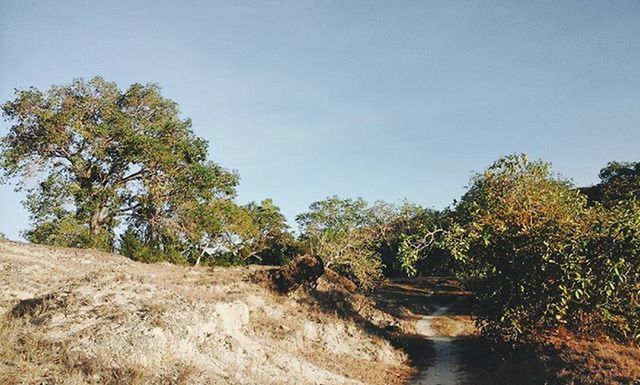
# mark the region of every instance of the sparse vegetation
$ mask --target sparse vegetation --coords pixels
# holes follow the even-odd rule
[[[322,278],[316,293],[324,302],[303,291],[286,296],[276,294],[253,282],[253,274],[269,269],[258,266],[248,268],[194,267],[159,264],[154,265],[138,263],[120,256],[92,251],[45,247],[2,241],[0,245],[0,267],[4,273],[0,277],[0,385],[51,383],[56,384],[289,384],[399,384],[396,375],[409,371],[403,352],[381,337],[366,330],[351,318],[339,316],[330,308],[329,286]],[[388,316],[378,321],[381,328],[394,320]],[[367,303],[361,298],[361,309]],[[361,365],[367,361],[366,371]]]

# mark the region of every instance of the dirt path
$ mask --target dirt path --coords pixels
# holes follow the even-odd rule
[[[437,310],[430,315],[424,316],[416,322],[416,332],[425,337],[432,342],[434,350],[434,356],[432,360],[432,364],[422,372],[420,378],[414,383],[417,385],[459,385],[463,376],[460,368],[457,347],[453,342],[457,336],[455,335],[443,335],[441,331],[434,326],[434,321],[441,317],[445,316],[449,310],[449,306],[439,306]],[[446,334],[455,334],[455,332]]]
[[[516,350],[493,350],[493,345],[479,337],[470,314],[472,299],[469,293],[463,291],[454,279],[424,276],[423,278],[392,280],[373,293],[372,297],[379,308],[401,320],[394,342],[407,353],[411,366],[415,371],[403,378],[405,385],[497,385],[561,383],[602,384],[640,384],[638,348],[572,334],[562,330],[538,336],[532,344]]]
[[[377,299],[381,306],[414,326],[414,333],[409,353],[416,367],[421,368],[419,375],[410,383],[416,385],[464,385],[466,376],[461,361],[461,346],[466,342],[465,338],[476,332],[468,312],[468,293],[461,290],[456,281],[449,278],[429,277],[423,278],[394,280],[377,292]]]

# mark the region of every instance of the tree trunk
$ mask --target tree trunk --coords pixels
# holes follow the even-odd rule
[[[199,266],[201,259],[205,253],[206,249],[204,247],[202,251],[197,258],[196,263],[195,261],[195,266]]]
[[[92,215],[90,219],[89,228],[90,233],[91,237],[96,237],[99,233],[99,220],[100,210],[96,210]]]

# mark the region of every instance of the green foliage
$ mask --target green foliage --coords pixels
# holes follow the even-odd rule
[[[637,202],[630,201],[609,208],[602,206],[588,206],[586,197],[573,188],[568,181],[552,174],[549,164],[529,161],[524,155],[512,155],[499,160],[483,173],[474,176],[469,190],[455,208],[455,223],[447,233],[445,241],[456,258],[462,263],[459,274],[477,297],[476,314],[485,333],[504,340],[516,341],[537,330],[563,325],[575,329],[591,328],[622,339],[638,338],[640,282],[638,269],[640,219]]]
[[[186,237],[181,232],[182,216],[187,205],[195,209],[194,202],[202,204],[216,199],[233,197],[238,176],[207,160],[207,142],[193,134],[190,120],[180,118],[176,103],[161,96],[159,86],[134,84],[125,91],[119,90],[115,84],[96,77],[87,82],[80,79],[68,85],[55,86],[45,93],[34,88],[16,91],[15,99],[2,105],[3,115],[13,124],[0,143],[0,167],[5,178],[17,178],[19,188],[27,188],[28,196],[25,204],[31,215],[33,229],[26,233],[27,238],[35,242],[113,249],[115,240],[115,229],[121,224],[127,223],[135,227],[142,241],[154,249],[183,248]],[[28,183],[33,176],[40,177],[40,182],[34,185]]]
[[[253,259],[258,261],[263,264],[274,265],[281,265],[285,264],[300,252],[299,246],[291,233],[285,217],[271,199],[265,199],[259,204],[252,202],[243,207],[249,214],[254,225],[254,229],[251,233],[250,241],[245,243],[247,249],[244,253],[246,259]]]
[[[617,204],[617,203],[634,199],[640,200],[640,162],[611,162],[599,172],[601,183],[591,187],[581,189],[589,198],[593,202],[597,202],[609,207]]]
[[[453,271],[453,261],[450,254],[440,246],[446,225],[444,213],[426,209],[416,205],[406,204],[400,207],[398,214],[393,222],[392,241],[396,250],[395,267],[409,276],[424,275],[450,275]]]
[[[367,224],[375,240],[374,245],[374,250],[380,257],[384,265],[384,276],[392,276],[403,275],[414,276],[420,274],[448,274],[451,270],[451,260],[446,252],[438,247],[438,241],[442,236],[443,214],[434,210],[424,208],[413,203],[403,202],[400,206],[378,201],[366,209]]]
[[[566,319],[571,313],[571,298],[575,290],[584,289],[572,279],[581,273],[581,261],[584,257],[578,248],[581,236],[585,231],[586,208],[585,199],[573,190],[569,182],[552,175],[549,164],[529,161],[524,155],[514,155],[500,159],[485,172],[474,177],[469,190],[455,209],[458,222],[447,236],[454,255],[464,263],[462,275],[477,297],[477,314],[486,333],[514,340],[536,327],[546,327]]]
[[[190,259],[197,264],[204,256],[208,263],[220,265],[228,265],[252,263],[257,262],[269,264],[280,264],[284,263],[294,256],[297,251],[293,237],[290,233],[285,217],[281,213],[279,208],[269,199],[264,200],[259,204],[252,202],[244,206],[240,206],[230,200],[219,199],[203,204],[193,204],[195,207],[187,207],[181,224],[183,232],[193,247],[190,253]]]
[[[341,199],[335,196],[325,200],[312,203],[309,212],[298,215],[296,219],[301,229],[304,240],[308,242],[311,252],[322,259],[326,267],[330,268],[357,281],[361,287],[367,289],[373,287],[382,277],[382,263],[372,249],[374,240],[367,228],[368,223],[366,213],[367,203],[360,198],[355,200],[349,199]]]
[[[438,213],[413,204],[405,203],[399,207],[385,202],[377,202],[370,206],[362,199],[342,199],[335,197],[313,203],[310,207],[310,211],[296,217],[302,232],[302,237],[313,254],[322,258],[327,266],[354,280],[363,288],[368,289],[374,287],[386,274],[402,273],[412,275],[418,274],[419,262],[425,260],[431,251],[437,235],[441,233],[437,226]]]
[[[85,248],[90,247],[93,243],[87,227],[80,223],[72,216],[65,216],[51,221],[41,222],[36,228],[23,232],[24,238],[31,242],[59,246],[81,248]]]
[[[591,283],[591,290],[587,293],[587,298],[584,311],[590,316],[581,327],[595,329],[595,331],[603,330],[608,334],[620,340],[634,340],[640,343],[640,201],[632,199],[626,201],[622,201],[608,209],[601,207],[594,209],[594,232],[586,241],[586,249],[588,253],[587,275]]]
[[[179,251],[173,248],[162,249],[148,243],[145,243],[133,228],[128,228],[122,235],[120,241],[120,253],[134,260],[147,263],[154,263],[166,261],[176,264],[186,264],[189,262],[186,256]]]
[[[439,212],[405,202],[399,206],[378,201],[371,205],[361,199],[341,199],[335,196],[311,204],[308,212],[296,216],[301,232],[300,240],[294,239],[279,208],[269,199],[242,206],[233,201],[239,176],[208,160],[207,142],[193,134],[190,120],[181,118],[176,103],[161,96],[159,86],[134,84],[124,91],[98,77],[88,81],[80,80],[42,92],[34,88],[16,91],[15,99],[2,105],[3,115],[12,124],[7,135],[0,139],[0,165],[2,181],[17,180],[17,188],[28,192],[24,204],[29,212],[33,228],[23,233],[30,242],[72,247],[88,247],[111,251],[118,245],[120,253],[139,261],[228,265],[252,263],[282,264],[304,250],[323,259],[326,266],[356,281],[366,291],[390,275],[449,274],[454,270],[477,297],[476,315],[485,334],[514,342],[537,330],[562,325],[577,330],[606,333],[616,339],[640,341],[640,162],[612,162],[600,171],[600,184],[576,190],[569,181],[553,174],[549,164],[519,155],[506,156],[472,179],[468,191],[452,209]],[[127,228],[118,241],[116,229]]]

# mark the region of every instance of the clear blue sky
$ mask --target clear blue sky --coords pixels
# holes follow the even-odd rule
[[[515,1],[503,2],[451,1],[157,1],[65,1],[3,0],[0,4],[0,101],[11,99],[14,88],[33,86],[44,88],[80,77],[102,76],[125,87],[134,82],[158,82],[166,95],[178,102],[185,117],[192,118],[195,132],[209,140],[213,160],[240,172],[239,200],[243,202],[272,197],[290,219],[316,201],[330,195],[396,201],[404,198],[441,209],[462,194],[472,170],[481,170],[501,155],[520,151],[553,163],[556,170],[581,185],[595,183],[598,170],[610,160],[640,160],[640,1]],[[28,215],[20,206],[21,195],[4,186],[0,189],[0,230],[13,239],[28,226]],[[9,123],[1,122],[0,132],[5,133]]]

